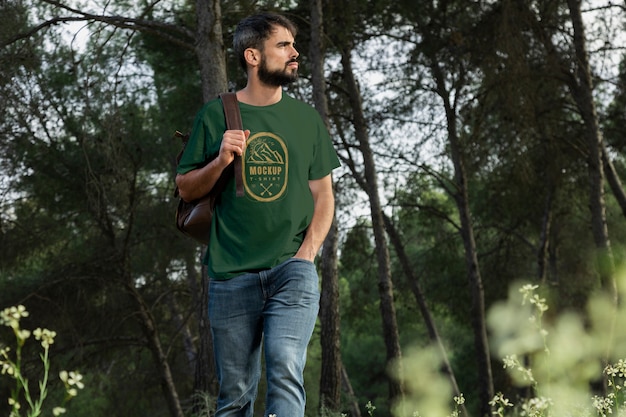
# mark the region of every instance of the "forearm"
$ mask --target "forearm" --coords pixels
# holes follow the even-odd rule
[[[228,130],[224,133],[218,156],[202,168],[197,169],[184,174],[177,175],[176,182],[181,198],[186,201],[192,201],[202,197],[208,193],[216,183],[225,168],[234,160],[234,156],[243,154],[246,141],[250,134],[249,130]]]
[[[334,215],[334,198],[330,176],[326,178],[318,181],[323,182],[312,185],[312,189],[314,200],[314,213],[304,239],[295,257],[306,259],[313,262],[326,237],[331,226]]]
[[[192,201],[202,197],[208,193],[213,187],[226,167],[220,158],[216,158],[203,167],[184,174],[178,174],[176,178],[176,183],[178,187],[181,198],[186,201]]]

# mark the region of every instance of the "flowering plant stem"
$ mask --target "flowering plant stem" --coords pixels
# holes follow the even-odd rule
[[[37,328],[32,333],[35,339],[39,341],[44,352],[39,355],[43,365],[43,375],[38,385],[39,391],[37,398],[33,398],[28,380],[22,373],[22,349],[31,332],[20,327],[20,319],[29,315],[25,307],[20,305],[16,307],[10,307],[0,311],[0,324],[11,328],[16,338],[15,360],[11,359],[9,353],[11,349],[7,346],[0,346],[0,375],[6,374],[15,380],[16,384],[12,391],[8,402],[11,407],[10,417],[21,417],[21,406],[20,399],[24,399],[30,408],[26,412],[26,417],[37,417],[41,415],[44,401],[47,397],[50,365],[49,350],[57,333],[47,329]],[[70,372],[62,371],[59,376],[65,387],[66,397],[63,404],[77,395],[79,389],[84,388],[81,374],[75,371]],[[54,407],[51,413],[55,416],[65,413],[66,409],[62,406]]]
[[[49,377],[49,370],[50,366],[49,357],[49,348],[45,346],[43,354],[40,355],[44,369],[44,374],[42,379],[39,383],[39,397],[34,400],[30,390],[28,381],[23,375],[21,371],[22,353],[22,347],[24,344],[25,339],[20,339],[20,336],[16,330],[17,345],[16,352],[16,360],[13,367],[17,384],[12,393],[12,408],[11,417],[18,417],[21,415],[19,398],[22,391],[24,398],[30,407],[30,411],[27,414],[28,417],[36,417],[41,415],[43,402],[47,396],[47,388]]]

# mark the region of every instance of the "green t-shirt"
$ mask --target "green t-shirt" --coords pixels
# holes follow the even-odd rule
[[[273,105],[260,107],[239,103],[244,128],[251,131],[242,160],[245,197],[236,197],[234,179],[229,181],[217,205],[211,229],[211,238],[205,259],[210,277],[214,279],[228,279],[245,272],[254,272],[274,267],[295,255],[300,246],[313,215],[313,200],[307,181],[323,178],[340,165],[327,130],[318,113],[314,108],[283,93],[282,100]],[[206,103],[196,117],[190,138],[177,170],[181,174],[200,167],[208,157],[218,153],[223,134],[226,128],[221,100],[217,99]]]

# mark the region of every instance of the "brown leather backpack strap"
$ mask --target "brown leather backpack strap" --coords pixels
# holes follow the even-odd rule
[[[226,120],[227,129],[232,130],[243,130],[242,121],[238,103],[236,93],[232,92],[220,93]],[[234,163],[234,172],[236,187],[236,194],[239,198],[244,195],[242,172],[242,163],[241,156],[235,154]]]

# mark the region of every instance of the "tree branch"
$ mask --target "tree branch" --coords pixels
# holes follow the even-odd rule
[[[152,34],[187,49],[194,50],[195,36],[194,32],[190,29],[172,24],[155,21],[151,20],[111,15],[99,15],[80,11],[65,5],[55,0],[42,0],[47,3],[58,7],[79,16],[55,17],[45,21],[25,32],[18,34],[2,43],[0,47],[5,47],[20,40],[28,38],[47,28],[58,24],[76,21],[99,22],[105,23],[120,28]]]

